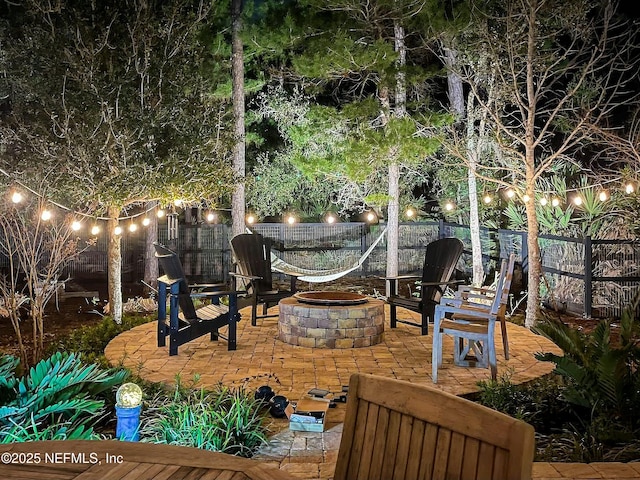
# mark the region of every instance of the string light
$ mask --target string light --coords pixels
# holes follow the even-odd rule
[[[336,217],[331,213],[329,213],[325,218],[326,223],[330,224],[334,224],[336,221]]]
[[[486,204],[490,204],[492,202],[492,198],[489,194],[485,194],[483,198],[483,202]]]
[[[373,211],[369,211],[368,213],[367,211],[366,218],[367,222],[371,223],[376,221],[377,217],[376,215]]]
[[[607,191],[603,190],[604,191],[600,191],[598,196],[599,200],[603,202],[607,200],[608,200],[609,196]]]
[[[99,234],[101,230],[99,226],[94,224],[91,229],[91,234],[94,235],[94,236]]]
[[[44,209],[41,214],[41,218],[43,221],[47,221],[51,219],[52,217],[53,216],[51,211],[47,209]]]
[[[213,222],[217,220],[217,215],[213,212],[208,212],[206,216],[207,223],[208,222]]]
[[[82,227],[82,225],[80,221],[74,220],[71,224],[71,229],[74,231],[79,231]]]
[[[530,201],[531,197],[527,194],[523,195],[523,200],[526,204],[527,203]]]
[[[248,214],[246,218],[246,223],[250,224],[254,224],[256,221],[256,217],[252,214]]]
[[[450,211],[454,210],[455,206],[453,202],[449,201],[445,203],[444,207],[446,211]]]
[[[539,201],[539,202],[542,206],[546,206],[548,203],[548,199],[546,197],[542,197]]]
[[[581,196],[577,195],[573,197],[573,202],[576,206],[580,206],[583,204],[583,200]]]
[[[144,217],[142,221],[142,225],[146,227],[150,225],[151,221],[148,217]]]
[[[558,207],[560,204],[560,200],[556,197],[554,197],[551,202],[551,203],[553,207]]]
[[[290,225],[292,225],[296,223],[296,217],[290,214],[286,218],[286,222]]]
[[[11,198],[12,202],[16,204],[20,203],[24,200],[24,196],[19,192],[18,191],[14,191],[12,194]]]
[[[180,199],[175,199],[173,203],[175,205],[173,206],[180,207],[182,205],[183,201]]]
[[[512,189],[510,188],[506,190],[505,195],[510,199],[514,198],[515,194],[515,191]]]
[[[159,218],[163,218],[166,214],[165,210],[163,209],[158,209],[157,212],[157,217]]]
[[[120,226],[116,226],[114,230],[114,234],[117,236],[121,235],[122,233],[122,228]]]
[[[634,193],[635,189],[635,188],[634,184],[629,182],[625,186],[625,191],[627,194],[631,194]]]
[[[409,218],[413,218],[415,214],[415,212],[412,208],[408,208],[405,213],[406,217]]]
[[[136,223],[131,223],[128,228],[129,231],[132,232],[132,233],[137,231],[138,229],[138,227]]]

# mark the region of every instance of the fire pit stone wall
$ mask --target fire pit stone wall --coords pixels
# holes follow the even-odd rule
[[[278,338],[284,342],[289,344],[313,348],[353,348],[366,347],[380,343],[384,337],[384,302],[376,299],[369,299],[366,303],[355,305],[314,305],[302,303],[293,297],[280,300],[279,307]]]

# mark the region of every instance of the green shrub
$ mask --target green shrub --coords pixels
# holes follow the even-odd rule
[[[150,315],[127,315],[123,316],[122,324],[115,323],[111,317],[104,317],[101,322],[95,325],[86,326],[72,332],[67,336],[61,339],[51,347],[51,351],[66,351],[79,353],[89,363],[97,363],[106,368],[109,366],[104,355],[104,350],[109,342],[119,334],[130,329],[153,320]]]
[[[637,342],[638,334],[638,326],[634,321],[632,308],[626,308],[620,321],[620,341],[613,345],[611,339],[611,321],[603,321],[588,335],[557,321],[548,320],[539,324],[534,330],[550,339],[563,350],[563,355],[548,353],[537,354],[536,359],[553,362],[555,366],[555,372],[565,378],[567,387],[563,392],[564,398],[582,412],[582,417],[608,419],[609,423],[626,424],[628,428],[636,428],[640,426],[636,412],[640,399],[640,346]]]
[[[102,419],[105,402],[97,397],[104,392],[110,391],[127,377],[128,372],[121,370],[117,371],[105,370],[94,364],[85,364],[78,355],[56,352],[49,358],[41,361],[33,367],[21,379],[15,376],[17,362],[11,357],[0,358],[2,401],[0,405],[0,443],[41,439],[88,438],[95,436],[93,429]]]
[[[141,441],[187,446],[228,453],[241,456],[250,457],[258,447],[266,442],[266,430],[263,426],[263,417],[260,412],[261,402],[248,395],[241,389],[230,389],[219,384],[212,392],[203,389],[185,390],[178,384],[172,397],[156,396],[143,411],[140,434]]]
[[[552,376],[543,377],[525,384],[513,384],[510,380],[510,374],[504,374],[496,380],[479,381],[480,392],[478,402],[484,405],[522,420],[533,425],[537,432],[551,432],[564,426],[566,422],[579,420],[571,409],[569,404],[563,399],[564,386],[558,377]]]

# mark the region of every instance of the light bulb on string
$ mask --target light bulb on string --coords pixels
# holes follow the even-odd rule
[[[604,191],[600,191],[598,196],[599,200],[603,202],[608,200],[609,199],[609,195],[607,191],[603,190]]]
[[[138,225],[135,223],[131,223],[128,228],[129,231],[132,232],[132,233],[137,231],[138,229]]]
[[[545,206],[548,204],[548,199],[546,197],[542,197],[539,201],[540,205]]]
[[[415,214],[415,212],[412,208],[408,208],[405,213],[406,217],[409,218],[413,218]]]
[[[93,225],[91,229],[91,234],[95,236],[96,235],[100,233],[100,227],[97,225]]]
[[[24,199],[24,198],[23,194],[17,191],[14,191],[12,194],[11,198],[12,202],[16,204],[21,203]]]
[[[523,197],[523,202],[527,203],[529,202],[531,198],[528,194],[524,194]]]
[[[635,189],[635,187],[633,183],[630,182],[625,185],[625,191],[627,194],[631,194],[634,193]]]
[[[286,220],[287,224],[292,225],[296,223],[296,218],[294,215],[290,214],[286,217]]]
[[[444,207],[446,211],[453,211],[455,207],[454,203],[450,201],[449,201],[445,203]]]
[[[486,204],[490,204],[492,202],[492,198],[491,195],[487,194],[485,194],[483,198],[483,202]]]
[[[326,223],[330,224],[334,224],[336,221],[336,217],[331,213],[329,213],[325,218]]]
[[[583,204],[583,200],[581,196],[577,195],[573,198],[573,202],[576,206],[580,206]]]
[[[82,225],[80,221],[76,220],[74,220],[71,224],[71,229],[74,231],[78,231],[81,229]]]
[[[515,194],[515,191],[512,189],[510,188],[506,190],[505,195],[510,199],[514,198]]]
[[[121,235],[123,230],[122,231],[122,227],[118,225],[114,229],[114,234],[117,236]]]
[[[44,209],[41,214],[41,218],[43,221],[47,221],[51,219],[52,217],[53,216],[51,211],[47,209]]]
[[[215,221],[217,217],[215,213],[213,212],[208,212],[206,216],[206,218],[207,222],[211,222],[210,223]]]
[[[157,216],[158,218],[162,218],[164,217],[166,213],[164,209],[158,209],[157,212]]]
[[[248,214],[246,218],[246,222],[249,224],[254,224],[256,221],[256,217],[252,214]]]
[[[173,203],[174,206],[179,207],[183,204],[183,201],[180,199],[175,199]]]
[[[148,217],[144,217],[146,218],[143,218],[142,222],[141,222],[144,227],[149,226],[151,222],[149,218]]]
[[[367,211],[366,218],[367,222],[371,223],[375,221],[377,217],[375,213],[373,211],[369,211],[368,213]]]
[[[554,197],[551,202],[552,206],[554,207],[558,207],[560,204],[560,200],[558,198]]]

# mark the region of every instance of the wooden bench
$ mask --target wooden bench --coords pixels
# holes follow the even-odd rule
[[[188,286],[180,260],[176,253],[164,246],[156,242],[154,246],[156,250],[156,256],[164,273],[158,280],[158,324],[157,335],[158,347],[164,347],[166,343],[166,336],[170,336],[169,355],[178,355],[178,347],[205,334],[210,334],[212,342],[221,338],[227,341],[228,350],[236,350],[236,324],[240,318],[237,305],[237,292],[224,290],[224,284],[202,284]],[[210,300],[211,304],[196,309],[193,302],[194,298]],[[227,336],[223,335],[218,330],[224,326],[228,326]],[[219,301],[222,296],[228,296],[228,306]],[[167,303],[169,304],[168,323],[167,319]]]

